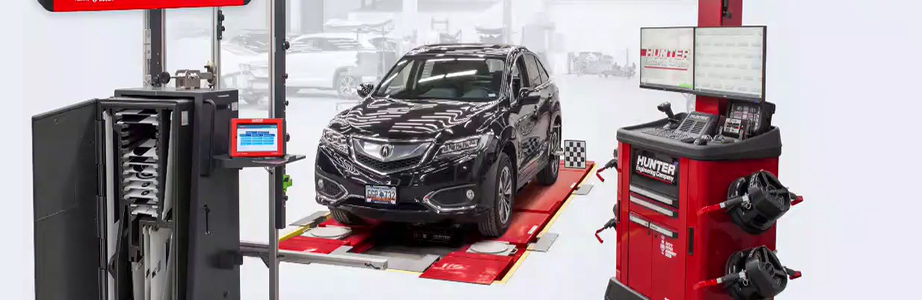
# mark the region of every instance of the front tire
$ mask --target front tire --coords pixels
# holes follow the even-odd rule
[[[514,171],[515,172],[508,154],[500,153],[498,161],[496,180],[494,186],[495,199],[492,207],[485,217],[478,222],[478,227],[479,231],[484,237],[493,238],[503,235],[510,226],[516,188]]]
[[[548,159],[547,165],[536,175],[536,180],[539,184],[547,186],[556,182],[559,172],[560,162],[560,158],[557,152],[559,151],[561,143],[561,127],[559,123],[555,123],[553,128],[552,128],[549,136]]]
[[[341,209],[335,208],[330,207],[329,209],[331,213],[332,218],[336,221],[344,225],[361,225],[365,224],[364,220],[357,216],[347,211]]]

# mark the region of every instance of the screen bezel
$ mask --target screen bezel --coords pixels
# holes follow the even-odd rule
[[[662,85],[658,84],[644,84],[642,80],[644,69],[642,64],[639,60],[639,74],[638,78],[639,86],[642,88],[657,90],[678,92],[685,93],[690,93],[694,92],[695,83],[694,68],[694,62],[692,62],[692,89],[686,89],[675,86]],[[692,51],[694,51],[696,40],[696,27],[692,26],[665,26],[663,27],[641,27],[640,42],[640,48],[643,48],[643,31],[646,29],[692,29]],[[693,59],[696,59],[696,54],[692,53]]]
[[[230,150],[230,157],[278,157],[283,156],[283,136],[284,132],[282,119],[231,119]],[[277,147],[275,151],[238,151],[237,143],[238,129],[240,125],[273,125],[277,126],[276,143]]]
[[[764,102],[766,98],[766,94],[767,44],[767,25],[749,25],[745,26],[734,26],[730,27],[710,26],[695,27],[695,41],[697,42],[697,32],[699,28],[761,28],[763,32],[762,50],[762,80],[761,97],[753,97],[752,95],[731,93],[706,90],[702,91],[697,89],[697,84],[694,84],[694,94],[701,96],[722,98],[747,101],[759,103]],[[697,74],[698,70],[697,66],[694,70],[695,83],[697,83]],[[698,63],[697,48],[695,54],[695,62]]]

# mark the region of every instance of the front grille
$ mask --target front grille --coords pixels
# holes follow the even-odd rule
[[[358,162],[363,165],[378,171],[385,172],[389,172],[411,168],[419,164],[423,156],[422,156],[387,162],[379,161],[360,153],[356,153],[356,157]]]

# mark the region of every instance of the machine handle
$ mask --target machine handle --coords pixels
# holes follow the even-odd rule
[[[607,169],[615,167],[616,171],[621,171],[617,169],[618,161],[617,154],[614,158],[607,163],[601,168],[596,171],[595,173],[601,182],[603,182],[606,180],[601,176],[601,172],[602,172]],[[617,150],[615,150],[615,153],[617,153]]]
[[[214,142],[215,122],[217,107],[216,103],[212,100],[209,99],[204,101],[204,103],[208,104],[212,107],[211,114],[209,132],[208,130],[209,138],[208,136],[209,143],[207,148],[207,152],[203,154],[202,161],[203,166],[201,166],[200,175],[203,176],[209,176],[214,165],[213,162]]]
[[[617,229],[616,227],[618,222],[617,217],[610,219],[602,228],[601,228],[595,231],[595,238],[598,240],[600,244],[604,243],[600,236],[600,233],[607,229],[612,228]]]
[[[697,211],[697,216],[702,216],[713,212],[718,211],[725,209],[734,207],[743,203],[744,202],[748,202],[748,196],[744,195],[743,196],[735,197],[723,202],[716,204],[708,206],[703,207]]]
[[[693,287],[694,290],[698,290],[711,287],[717,286],[727,282],[731,282],[739,280],[743,275],[744,277],[743,273],[732,273],[734,274],[729,274],[725,276],[713,279],[701,281],[695,284]]]
[[[693,287],[694,290],[698,290],[711,287],[720,285],[729,282],[734,282],[746,277],[744,272],[729,274],[725,276],[713,279],[701,281],[695,284]],[[784,266],[784,271],[788,276],[790,280],[794,280],[802,277],[802,272],[798,271],[785,267]]]

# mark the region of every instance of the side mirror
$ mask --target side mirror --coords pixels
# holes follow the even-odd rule
[[[358,95],[362,98],[366,97],[371,93],[374,88],[374,84],[370,83],[362,83],[357,87],[356,91]]]
[[[534,90],[530,88],[520,88],[518,96],[518,100],[524,105],[532,105],[537,104],[540,100],[540,96],[539,92]]]

